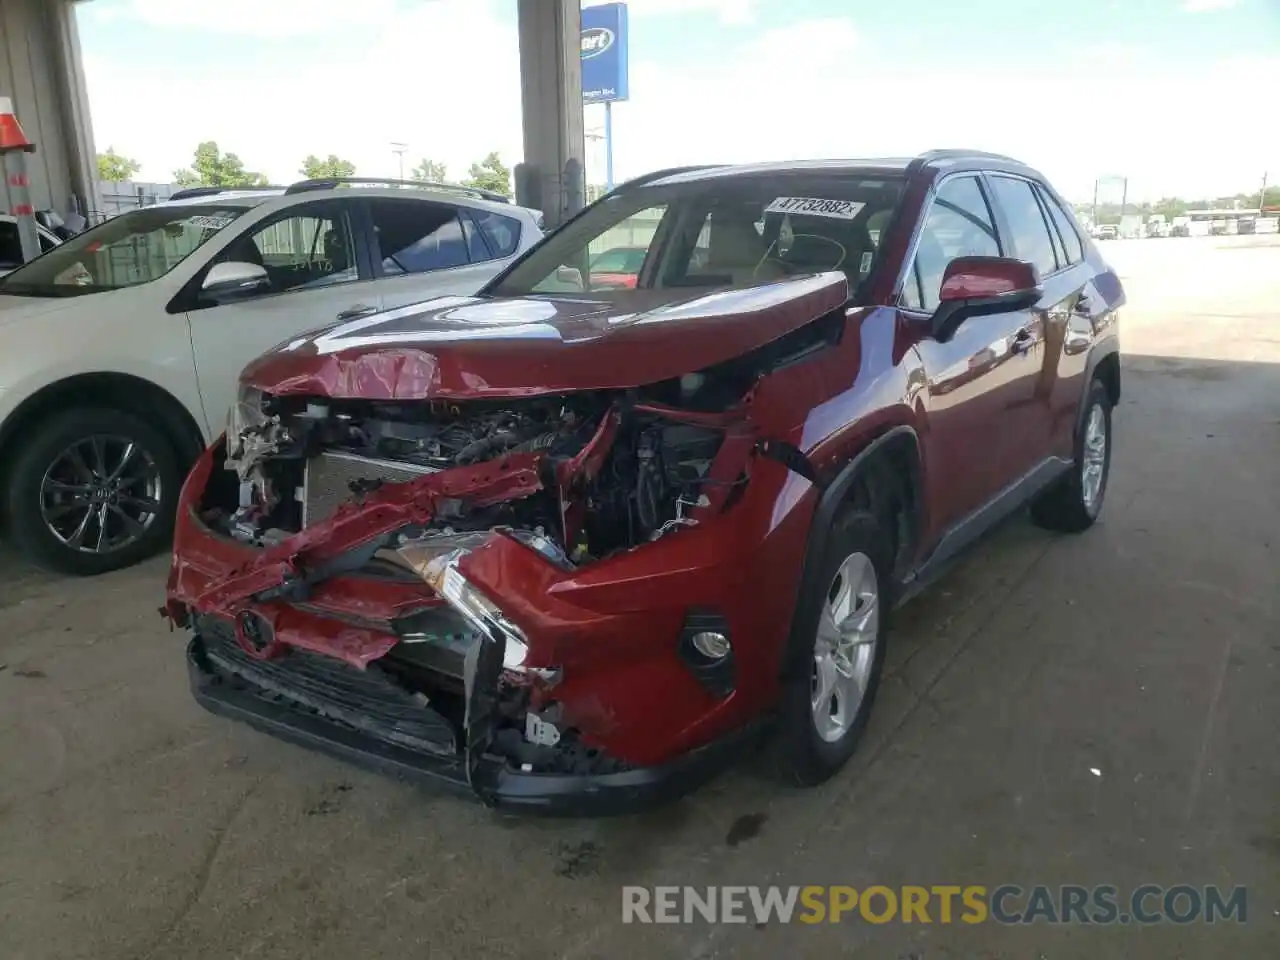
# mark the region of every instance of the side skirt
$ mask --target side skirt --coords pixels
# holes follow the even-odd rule
[[[942,537],[930,555],[913,571],[907,575],[899,587],[896,606],[900,606],[937,580],[972,547],[988,533],[1061,478],[1073,467],[1074,461],[1068,458],[1050,457],[1004,488],[990,500],[953,525]]]

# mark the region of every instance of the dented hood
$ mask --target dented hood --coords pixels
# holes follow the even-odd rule
[[[330,327],[291,341],[255,360],[243,373],[241,382],[276,395],[297,394],[338,398],[395,399],[514,397],[575,390],[628,388],[666,380],[742,355],[844,305],[849,297],[844,273],[824,273],[744,288],[714,291],[630,290],[599,297],[587,295],[541,295],[510,299],[440,298]]]

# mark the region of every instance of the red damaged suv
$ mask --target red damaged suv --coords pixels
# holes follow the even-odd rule
[[[448,297],[337,324],[283,345],[247,368],[226,434],[198,462],[182,490],[165,615],[192,634],[187,652],[194,694],[204,706],[286,739],[406,777],[465,787],[495,806],[569,814],[621,811],[685,793],[762,735],[788,780],[813,785],[833,775],[853,753],[878,688],[890,611],[932,580],[976,537],[1027,503],[1036,522],[1063,532],[1089,528],[1102,506],[1111,458],[1111,412],[1121,390],[1116,316],[1123,288],[1059,197],[1036,172],[1003,156],[940,150],[908,161],[814,162],[666,170],[623,186],[582,211],[473,297]],[[620,245],[645,250],[634,289],[593,282],[593,258]]]

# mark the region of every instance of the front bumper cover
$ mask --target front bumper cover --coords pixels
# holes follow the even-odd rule
[[[272,736],[399,779],[478,797],[486,805],[511,812],[555,816],[604,816],[630,813],[671,802],[699,787],[751,749],[763,731],[762,721],[659,765],[606,774],[574,775],[526,772],[514,769],[504,758],[484,752],[480,728],[486,720],[471,709],[475,690],[469,690],[467,742],[462,751],[447,753],[412,748],[369,731],[357,729],[321,712],[305,709],[260,687],[238,682],[218,667],[207,651],[205,639],[197,632],[186,647],[190,686],[197,702],[210,712],[246,723]],[[472,688],[484,663],[469,662],[468,686]]]

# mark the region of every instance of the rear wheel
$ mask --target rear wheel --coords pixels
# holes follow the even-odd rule
[[[1109,478],[1112,450],[1112,409],[1109,395],[1104,384],[1095,378],[1090,385],[1082,427],[1076,439],[1074,466],[1066,476],[1031,503],[1031,517],[1036,524],[1047,529],[1063,532],[1080,532],[1092,526],[1101,512]]]
[[[10,534],[17,548],[35,563],[53,571],[77,575],[92,575],[129,566],[169,545],[172,535],[174,509],[182,476],[172,444],[163,432],[134,416],[114,409],[81,408],[62,412],[32,426],[10,474],[6,503]]]
[[[833,776],[852,757],[871,711],[883,664],[888,607],[887,588],[891,540],[871,514],[849,509],[836,520],[821,562],[802,586],[790,645],[775,747],[775,765],[783,778],[798,785],[815,785]]]

